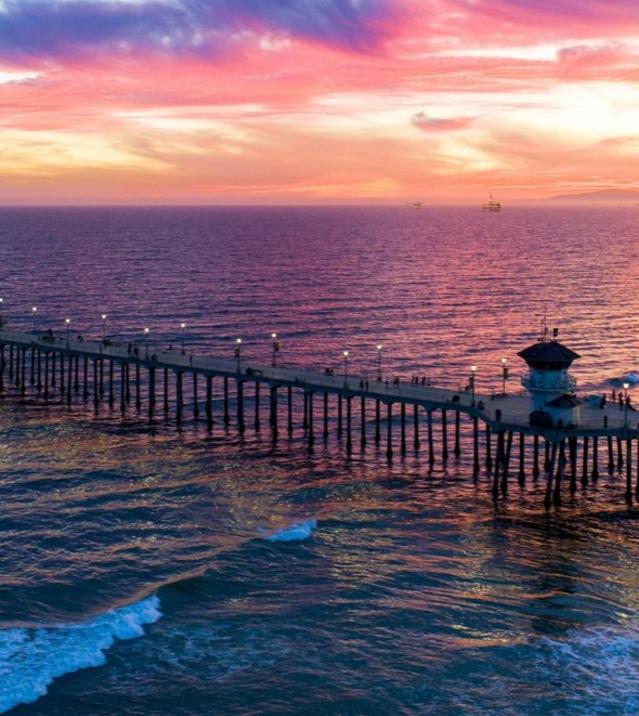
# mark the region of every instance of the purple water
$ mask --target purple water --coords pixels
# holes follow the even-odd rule
[[[300,431],[274,445],[269,433],[217,429],[209,438],[202,423],[146,422],[133,414],[75,405],[71,410],[10,394],[0,404],[0,708],[20,714],[451,714],[636,714],[639,661],[636,521],[624,506],[622,477],[606,475],[546,514],[542,506],[543,484],[530,478],[493,506],[488,477],[472,481],[469,452],[431,470],[424,450],[388,464],[374,445],[348,459],[333,435],[309,453]],[[235,339],[241,336],[247,361],[269,361],[271,331],[282,337],[282,364],[341,368],[341,352],[348,348],[353,373],[373,374],[380,341],[385,375],[427,375],[437,384],[460,386],[476,363],[480,390],[499,384],[502,356],[510,359],[512,391],[518,389],[518,351],[537,337],[544,308],[563,341],[582,355],[573,372],[586,390],[609,390],[626,373],[638,371],[635,318],[639,289],[636,209],[508,209],[496,215],[466,209],[340,208],[236,209],[11,209],[0,210],[0,288],[5,316],[15,328],[31,328],[31,305],[38,305],[38,327],[61,331],[68,316],[76,333],[99,336],[104,311],[110,335],[138,341],[148,325],[153,345],[177,344],[183,320],[188,351],[231,358]]]

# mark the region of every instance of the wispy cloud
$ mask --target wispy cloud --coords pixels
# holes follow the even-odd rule
[[[389,31],[389,23],[398,12],[390,0],[171,0],[139,0],[135,2],[119,0],[4,0],[0,13],[0,56],[14,60],[25,60],[29,58],[70,59],[98,53],[131,54],[150,52],[166,55],[193,54],[212,57],[227,51],[249,34],[269,31],[354,51],[368,51],[377,47]]]
[[[424,112],[419,112],[411,117],[411,123],[419,129],[428,132],[443,132],[461,130],[470,127],[477,117],[469,116],[443,117],[436,117],[430,116]]]

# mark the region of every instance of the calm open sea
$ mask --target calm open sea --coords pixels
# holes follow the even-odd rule
[[[512,484],[508,498],[493,506],[487,477],[472,483],[468,452],[429,472],[427,454],[410,452],[389,467],[372,445],[348,459],[334,436],[308,452],[300,431],[274,445],[267,430],[225,433],[218,423],[211,439],[202,424],[154,423],[76,404],[71,410],[9,395],[0,402],[0,711],[42,716],[329,714],[527,715],[636,714],[639,710],[639,523],[625,509],[621,477],[606,475],[546,514],[542,506],[543,483]],[[637,323],[639,307],[639,209],[509,208],[497,215],[471,209],[335,208],[191,209],[0,209],[0,294],[12,326],[29,328],[31,305],[38,305],[38,327],[60,330],[68,316],[76,332],[100,335],[100,313],[107,312],[109,334],[135,341],[148,325],[153,346],[179,342],[179,321],[186,321],[187,351],[229,357],[239,335],[247,361],[268,361],[272,330],[282,337],[281,363],[341,369],[341,351],[350,349],[352,373],[373,374],[376,343],[382,342],[385,375],[423,375],[448,386],[464,383],[471,363],[478,366],[478,389],[498,387],[501,356],[509,357],[514,391],[521,368],[515,353],[536,338],[545,306],[563,341],[583,355],[573,373],[588,390],[606,390],[639,369]]]

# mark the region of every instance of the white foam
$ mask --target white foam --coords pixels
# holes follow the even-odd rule
[[[111,610],[89,621],[80,624],[37,628],[20,628],[0,630],[0,713],[6,712],[19,704],[32,703],[45,694],[49,685],[58,677],[84,668],[101,666],[106,662],[105,653],[117,639],[123,640],[136,638],[144,634],[143,626],[157,621],[161,616],[159,599],[155,594],[141,601],[118,609]]]
[[[613,627],[587,629],[576,633],[566,640],[545,639],[545,645],[550,648],[548,655],[543,659],[550,680],[560,674],[570,673],[570,678],[566,679],[567,697],[576,713],[591,714],[617,714],[621,716],[635,716],[639,711],[639,693],[635,687],[639,676],[639,636],[635,624],[629,623],[627,628]]]
[[[303,540],[309,537],[317,526],[317,520],[312,518],[302,522],[295,523],[265,538],[270,542],[283,541],[290,541]]]

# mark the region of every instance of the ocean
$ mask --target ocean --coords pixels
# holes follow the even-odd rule
[[[437,716],[635,714],[639,711],[639,522],[624,502],[623,476],[606,474],[548,511],[543,508],[544,480],[513,481],[508,496],[493,504],[487,475],[472,480],[472,450],[430,468],[426,450],[397,454],[391,465],[372,443],[349,456],[334,435],[307,448],[298,414],[295,433],[272,442],[265,413],[259,433],[249,424],[243,436],[217,422],[211,437],[188,408],[182,428],[160,415],[151,425],[144,417],[79,402],[70,407],[8,392],[0,402],[0,711],[22,716],[389,714]],[[436,385],[463,386],[471,364],[477,365],[477,390],[500,388],[502,356],[510,367],[509,390],[517,391],[524,366],[515,354],[537,338],[544,313],[562,341],[582,355],[572,370],[583,391],[600,392],[638,381],[639,214],[636,208],[507,208],[497,215],[470,208],[293,208],[26,208],[0,209],[0,293],[8,325],[28,331],[36,305],[38,330],[64,331],[65,318],[84,337],[101,335],[103,312],[110,337],[141,343],[147,326],[151,346],[176,346],[184,338],[187,352],[231,358],[238,336],[247,361],[269,363],[272,331],[281,338],[280,364],[341,370],[343,349],[349,350],[349,372],[371,377],[377,369],[375,344],[381,343],[385,376],[426,376]]]

